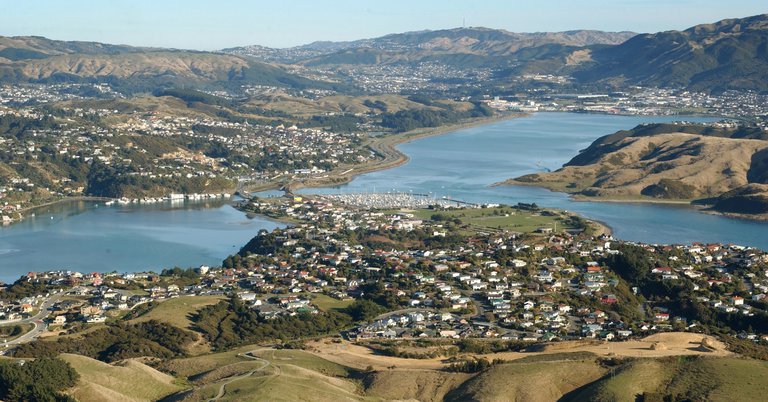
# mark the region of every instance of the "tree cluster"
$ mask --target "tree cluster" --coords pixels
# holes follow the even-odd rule
[[[107,362],[111,362],[136,357],[147,356],[163,358],[179,357],[185,354],[185,347],[196,340],[196,336],[192,333],[159,321],[152,320],[144,322],[132,324],[120,322],[89,333],[85,337],[71,338],[58,337],[56,341],[37,340],[29,343],[20,345],[14,352],[15,357],[39,358],[44,357],[54,357],[62,353],[75,353]]]
[[[295,316],[281,317],[268,319],[245,305],[236,296],[214,305],[205,307],[199,311],[195,318],[196,329],[203,333],[216,349],[226,349],[244,344],[271,341],[285,341],[334,333],[351,325],[352,321],[348,315],[332,311],[327,313],[313,314],[302,313]]]
[[[76,385],[80,375],[66,362],[57,358],[41,358],[30,361],[24,361],[4,360],[0,361],[0,399],[7,401],[62,402],[75,401],[71,397],[60,392]]]

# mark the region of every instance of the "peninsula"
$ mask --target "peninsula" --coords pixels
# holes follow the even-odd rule
[[[765,171],[768,161],[768,131],[758,127],[740,125],[730,121],[705,124],[678,123],[668,124],[646,124],[599,138],[557,171],[530,174],[508,180],[502,184],[542,186],[551,190],[565,192],[586,200],[690,203],[707,206],[713,211],[764,220],[768,214],[768,176]]]

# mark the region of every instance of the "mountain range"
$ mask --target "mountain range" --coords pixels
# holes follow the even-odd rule
[[[731,89],[768,91],[768,14],[744,18],[723,20],[712,24],[698,25],[683,31],[669,31],[650,34],[635,34],[631,32],[571,31],[566,32],[518,33],[486,28],[462,28],[394,34],[377,38],[346,42],[317,42],[287,49],[275,49],[253,45],[212,52],[136,47],[88,42],[57,41],[39,37],[0,37],[0,79],[4,82],[62,82],[106,80],[129,84],[138,87],[185,85],[210,85],[225,86],[246,83],[292,87],[342,88],[342,76],[332,76],[335,70],[365,66],[409,66],[430,62],[468,70],[482,67],[493,69],[496,73],[488,85],[506,81],[520,74],[537,73],[573,76],[576,83],[620,88],[625,85],[660,86],[719,92]],[[328,72],[322,79],[302,77],[295,72],[315,68]]]
[[[419,31],[388,35],[378,38],[344,42],[316,42],[306,45],[283,49],[275,49],[258,46],[250,46],[225,49],[221,52],[258,58],[264,61],[307,65],[312,66],[329,66],[341,64],[377,64],[408,63],[439,60],[451,62],[457,55],[472,56],[478,59],[488,58],[488,63],[499,62],[499,58],[515,58],[521,50],[538,48],[543,46],[559,48],[574,48],[602,44],[612,45],[619,44],[636,35],[631,32],[606,32],[590,30],[581,30],[562,32],[516,33],[496,29],[482,28],[457,28],[432,31]]]
[[[9,83],[31,82],[42,83],[81,82],[107,82],[115,85],[125,92],[150,92],[156,88],[189,85],[200,87],[238,85],[244,83],[302,88],[307,87],[332,87],[333,83],[319,82],[292,74],[278,66],[242,57],[220,53],[170,49],[136,47],[121,45],[112,45],[93,42],[60,41],[39,37],[30,36],[26,37],[0,37],[0,82]]]
[[[731,89],[764,91],[768,89],[768,14],[738,19],[727,19],[715,23],[698,25],[682,31],[669,31],[650,34],[635,34],[630,32],[573,31],[549,33],[515,33],[484,28],[468,28],[404,33],[351,42],[316,42],[308,45],[285,49],[272,49],[261,47],[245,47],[226,49],[222,52],[251,57],[266,61],[327,68],[366,65],[398,65],[428,62],[438,62],[460,68],[487,67],[500,70],[500,81],[523,73],[541,73],[573,76],[580,84],[600,84],[610,87],[633,85],[685,88],[707,92],[719,92]]]

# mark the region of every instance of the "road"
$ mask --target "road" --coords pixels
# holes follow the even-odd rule
[[[63,297],[64,293],[62,292],[54,295],[42,302],[38,313],[31,317],[16,321],[13,322],[0,324],[0,326],[20,325],[32,323],[35,326],[28,332],[11,341],[3,343],[2,346],[6,348],[20,344],[32,341],[43,332],[47,329],[47,324],[43,321],[50,313],[49,309]]]
[[[270,365],[269,361],[254,356],[251,354],[259,350],[255,350],[248,352],[239,354],[238,356],[260,361],[262,362],[262,366],[251,371],[247,373],[234,377],[230,377],[227,381],[220,385],[217,395],[210,399],[209,398],[209,402],[217,401],[224,396],[226,392],[225,387],[231,383],[251,376],[257,372],[263,370]]]

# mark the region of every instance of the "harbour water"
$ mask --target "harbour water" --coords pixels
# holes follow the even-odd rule
[[[531,116],[465,129],[440,136],[427,138],[400,145],[399,149],[410,157],[409,163],[392,169],[361,175],[350,183],[341,187],[318,189],[303,189],[303,193],[384,192],[388,191],[428,193],[437,198],[445,196],[477,203],[500,203],[513,204],[524,202],[573,211],[608,224],[617,238],[652,243],[674,243],[711,242],[735,243],[768,249],[768,223],[742,220],[707,214],[684,205],[632,203],[578,202],[571,199],[568,195],[534,187],[520,186],[490,186],[506,179],[548,169],[554,170],[560,167],[597,138],[624,129],[630,129],[643,122],[686,121],[711,121],[707,118],[624,116],[554,113],[539,113]]]
[[[236,252],[261,229],[273,230],[281,224],[262,218],[250,219],[224,201],[207,201],[203,202],[162,203],[147,205],[117,205],[107,206],[102,202],[74,202],[54,205],[36,210],[35,215],[13,225],[0,228],[0,280],[11,281],[30,271],[69,269],[85,272],[126,272],[179,267],[196,267],[202,265],[219,265],[226,256]]]
[[[541,206],[565,209],[608,224],[617,238],[654,243],[690,243],[695,241],[733,243],[768,249],[768,224],[705,214],[686,206],[631,203],[574,202],[567,195],[533,187],[509,186],[491,187],[493,183],[532,172],[558,168],[600,136],[633,127],[639,123],[681,120],[681,117],[649,117],[551,113],[541,113],[529,117],[497,122],[403,144],[399,148],[411,158],[407,164],[392,169],[361,175],[348,185],[336,188],[304,189],[305,193],[413,192],[439,198],[445,196],[477,203],[503,203],[534,202]],[[234,253],[261,229],[271,230],[281,224],[265,219],[249,218],[222,201],[207,201],[198,203],[107,206],[103,203],[79,202],[55,205],[38,210],[35,217],[7,227],[0,227],[0,280],[14,280],[26,272],[55,269],[108,272],[114,270],[120,272],[219,264],[228,255]]]

